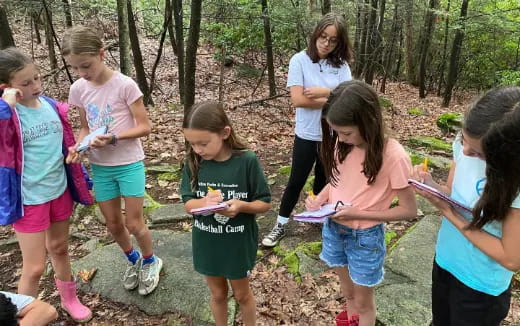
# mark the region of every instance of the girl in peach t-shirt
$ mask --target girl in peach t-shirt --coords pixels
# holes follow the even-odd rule
[[[104,126],[108,127],[108,133],[91,139],[88,154],[93,177],[95,197],[105,218],[108,229],[126,256],[128,261],[123,278],[123,285],[128,291],[137,288],[140,295],[148,295],[157,287],[162,266],[162,260],[153,253],[151,234],[144,221],[143,208],[145,189],[144,153],[139,138],[150,134],[151,126],[143,101],[143,95],[134,81],[130,78],[109,68],[103,61],[105,53],[101,39],[92,29],[77,25],[66,32],[62,45],[62,54],[67,62],[80,77],[70,88],[69,103],[79,108],[81,127],[78,138],[78,144],[90,132]],[[78,160],[77,145],[68,149],[73,160]],[[130,235],[135,237],[141,251],[134,249]],[[125,218],[121,212],[121,196],[125,202]]]
[[[345,203],[333,217],[327,220],[323,228],[323,246],[320,258],[336,271],[339,277],[343,294],[348,301],[350,314],[359,314],[359,326],[375,326],[376,312],[373,287],[383,280],[383,265],[386,252],[384,237],[384,221],[416,218],[417,208],[414,193],[407,181],[411,170],[411,163],[408,155],[397,141],[385,136],[383,118],[377,94],[370,86],[360,81],[353,80],[341,83],[332,93],[324,107],[322,120],[323,138],[321,153],[325,171],[330,181],[316,197],[310,196],[306,201],[306,209],[315,210],[325,203]],[[398,197],[399,206],[390,207],[393,197]]]

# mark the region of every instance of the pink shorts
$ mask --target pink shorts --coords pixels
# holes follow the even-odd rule
[[[50,224],[54,222],[57,222],[69,219],[73,211],[73,201],[68,188],[67,188],[61,196],[55,199],[45,203],[34,205],[24,205],[24,215],[13,224],[15,231],[23,233],[34,233],[43,231],[49,228]]]

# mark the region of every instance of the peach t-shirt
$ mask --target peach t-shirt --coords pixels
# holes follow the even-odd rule
[[[338,166],[339,174],[338,187],[331,186],[329,190],[329,203],[335,203],[340,200],[344,203],[350,203],[355,207],[362,210],[373,211],[385,210],[389,208],[393,198],[396,196],[397,190],[405,188],[409,186],[407,180],[410,177],[411,163],[409,156],[401,145],[395,139],[388,139],[384,152],[382,166],[373,184],[368,186],[367,181],[367,177],[362,173],[366,150],[354,147],[342,163]],[[339,222],[353,229],[366,229],[381,223],[383,221],[353,220]]]
[[[137,125],[129,107],[143,95],[136,83],[130,78],[118,72],[114,72],[113,76],[104,84],[100,86],[93,85],[86,80],[82,78],[76,81],[71,87],[68,102],[72,105],[84,108],[90,131],[93,131],[102,126],[108,126],[108,131],[117,134],[121,132],[132,128]],[[137,162],[144,159],[144,154],[140,140],[139,138],[119,140],[115,146],[110,145],[97,149],[90,149],[88,154],[90,163],[107,166],[112,166],[123,165]]]

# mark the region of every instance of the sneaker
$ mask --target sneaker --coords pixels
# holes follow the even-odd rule
[[[267,236],[266,235],[262,241],[262,245],[268,247],[273,247],[277,245],[278,243],[285,235],[284,225],[280,223],[278,223]]]
[[[154,262],[147,264],[142,265],[140,272],[139,284],[139,288],[138,290],[139,294],[143,295],[147,295],[151,293],[157,286],[159,282],[159,275],[163,265],[162,259],[156,256]]]
[[[141,257],[136,261],[135,265],[128,261],[128,264],[122,280],[124,285],[125,289],[130,290],[132,290],[136,288],[139,284],[139,275],[141,264],[142,259]]]

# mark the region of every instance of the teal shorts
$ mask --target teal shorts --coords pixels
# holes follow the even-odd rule
[[[144,197],[145,193],[145,174],[144,165],[142,161],[129,164],[116,166],[106,166],[91,164],[92,176],[96,201],[99,202],[107,201],[120,196],[131,197]]]

